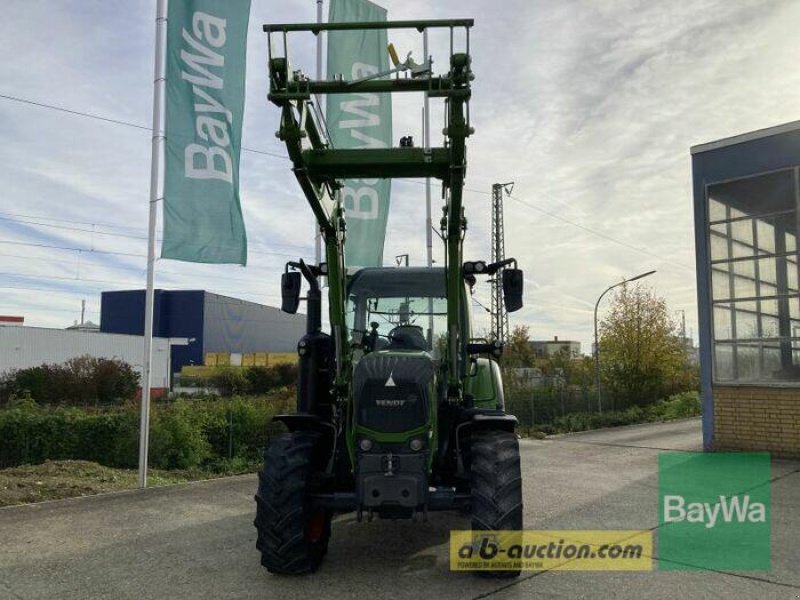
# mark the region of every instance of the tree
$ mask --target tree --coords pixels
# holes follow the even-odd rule
[[[600,325],[600,351],[601,373],[604,389],[621,403],[615,407],[649,404],[672,393],[685,390],[675,389],[689,369],[689,365],[684,340],[680,337],[677,325],[671,318],[665,300],[648,289],[638,285],[633,288],[623,284],[613,297],[611,309]]]
[[[541,368],[543,375],[550,377],[559,377],[564,386],[571,387],[578,387],[582,389],[587,389],[593,385],[593,362],[591,357],[583,356],[573,356],[565,349],[562,350],[549,356],[537,361]]]
[[[503,367],[509,369],[533,366],[534,358],[533,352],[530,345],[529,332],[529,327],[526,325],[517,325],[514,328],[504,346],[502,362]]]

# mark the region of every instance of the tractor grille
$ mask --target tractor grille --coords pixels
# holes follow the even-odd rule
[[[397,433],[417,428],[425,424],[428,419],[429,387],[434,375],[433,364],[429,357],[417,355],[408,357],[375,353],[365,356],[358,364],[355,374],[355,396],[358,424],[376,431],[388,433]]]

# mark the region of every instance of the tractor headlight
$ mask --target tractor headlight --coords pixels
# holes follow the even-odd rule
[[[371,450],[373,446],[373,441],[367,438],[362,438],[359,444],[361,450],[365,452],[367,452]]]
[[[410,441],[409,446],[411,450],[416,452],[421,450],[423,448],[424,444],[423,440],[421,439],[415,438]]]

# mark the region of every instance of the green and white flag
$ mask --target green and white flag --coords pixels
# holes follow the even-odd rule
[[[390,179],[356,179],[344,181],[344,187],[341,191],[347,224],[346,265],[366,267],[382,266],[383,252],[390,201]],[[345,149],[370,148],[388,148],[392,142],[391,94],[328,94],[326,122],[334,148]],[[341,73],[346,81],[388,70],[387,35],[385,30],[354,31],[328,31],[327,64],[327,78],[331,79]],[[329,22],[386,21],[388,11],[366,0],[330,0]]]
[[[245,84],[246,47],[250,0],[170,0],[169,5],[167,31],[164,208],[164,227],[161,257],[192,262],[246,264],[247,244],[239,197],[239,167]]]

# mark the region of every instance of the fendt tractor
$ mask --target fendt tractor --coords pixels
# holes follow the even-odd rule
[[[257,544],[263,565],[274,574],[301,574],[316,571],[327,551],[333,514],[355,511],[358,518],[426,519],[429,511],[452,510],[470,514],[472,530],[521,530],[523,514],[519,452],[515,417],[505,412],[500,368],[501,342],[472,338],[469,297],[478,275],[501,279],[507,312],[521,308],[523,277],[514,258],[491,264],[484,261],[464,262],[462,251],[467,222],[461,205],[466,165],[466,139],[471,133],[468,105],[473,77],[469,49],[470,19],[457,20],[265,25],[269,50],[269,100],[282,110],[278,136],[286,145],[293,170],[320,227],[326,259],[319,264],[289,262],[282,277],[282,310],[293,314],[298,310],[303,278],[307,283],[307,332],[298,343],[299,369],[296,413],[274,417],[289,429],[266,448],[256,499]],[[443,212],[441,230],[446,259],[444,267],[346,269],[346,216],[341,191],[344,179],[435,178],[442,181]],[[287,39],[289,33],[353,30],[412,29],[421,33],[438,28],[450,29],[449,72],[434,77],[429,56],[419,65],[409,58],[402,64],[390,44],[394,70],[349,80],[336,73],[330,80],[314,81],[288,66]],[[369,94],[415,92],[444,100],[445,122],[443,147],[415,147],[407,141],[394,148],[337,149],[332,147],[316,102],[324,94]],[[322,332],[322,278],[327,281],[330,332]],[[454,32],[466,51],[454,52]],[[517,576],[519,571],[496,571],[495,576]],[[273,35],[282,39],[282,52],[277,51]]]

